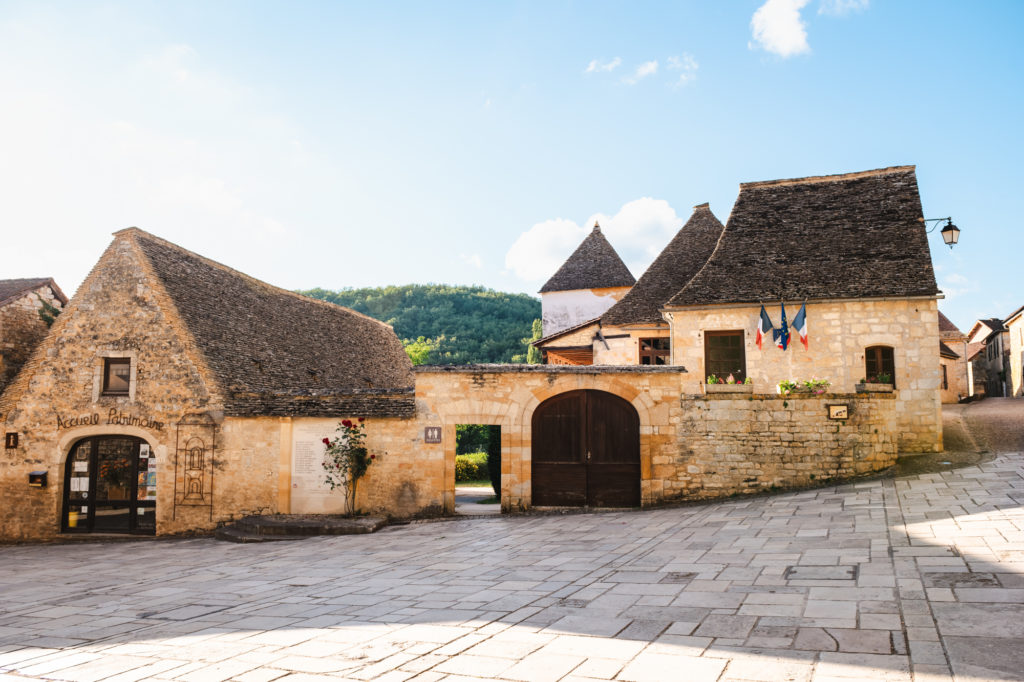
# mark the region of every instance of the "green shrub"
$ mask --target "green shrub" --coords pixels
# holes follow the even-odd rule
[[[484,451],[475,453],[460,455],[456,455],[455,462],[455,478],[456,482],[479,481],[488,479],[487,461],[487,455]]]

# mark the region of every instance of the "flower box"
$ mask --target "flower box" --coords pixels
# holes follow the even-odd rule
[[[856,393],[869,393],[873,392],[882,393],[889,393],[893,392],[894,388],[892,384],[880,383],[858,383],[855,387]]]
[[[753,394],[753,384],[703,384],[705,395],[726,393]]]

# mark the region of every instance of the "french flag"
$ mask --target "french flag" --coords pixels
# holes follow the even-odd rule
[[[769,332],[773,330],[773,326],[763,305],[762,304],[756,336],[756,342],[759,349],[762,349],[762,339],[767,336]]]
[[[798,313],[793,320],[793,328],[798,332],[800,339],[806,350],[808,349],[808,335],[806,319],[806,304],[804,303]]]
[[[787,348],[790,341],[790,334],[786,318],[784,303],[781,303],[781,325],[779,329],[773,331],[773,333],[776,344],[779,348],[785,351]]]

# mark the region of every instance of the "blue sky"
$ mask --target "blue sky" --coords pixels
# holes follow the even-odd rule
[[[861,0],[735,0],[728,2],[286,3],[252,2],[0,2],[0,201],[6,259],[0,277],[52,275],[71,293],[119,228],[135,225],[279,286],[298,288],[444,282],[534,293],[582,238],[596,217],[637,277],[699,203],[706,201],[724,222],[741,182],[916,164],[926,218],[951,215],[963,231],[953,252],[932,235],[933,259],[948,315],[965,330],[978,317],[1005,316],[1024,303],[1020,264],[1024,248],[1020,113],[1024,107],[1024,4],[1017,2],[869,2]]]

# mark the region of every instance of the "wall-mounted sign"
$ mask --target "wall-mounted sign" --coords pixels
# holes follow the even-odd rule
[[[19,438],[19,434],[15,432],[9,432],[5,434],[5,449],[13,449],[18,447]]]
[[[109,425],[134,426],[161,431],[165,424],[147,416],[140,416],[123,413],[116,408],[111,408],[107,416],[105,423]],[[97,413],[63,417],[59,415],[56,418],[57,429],[63,429],[84,426],[92,426],[101,424],[101,416]]]
[[[424,442],[428,444],[438,444],[442,442],[442,428],[437,426],[429,426],[424,428]]]
[[[849,417],[849,409],[848,405],[842,404],[827,404],[828,412],[828,418],[832,420],[847,420]]]

